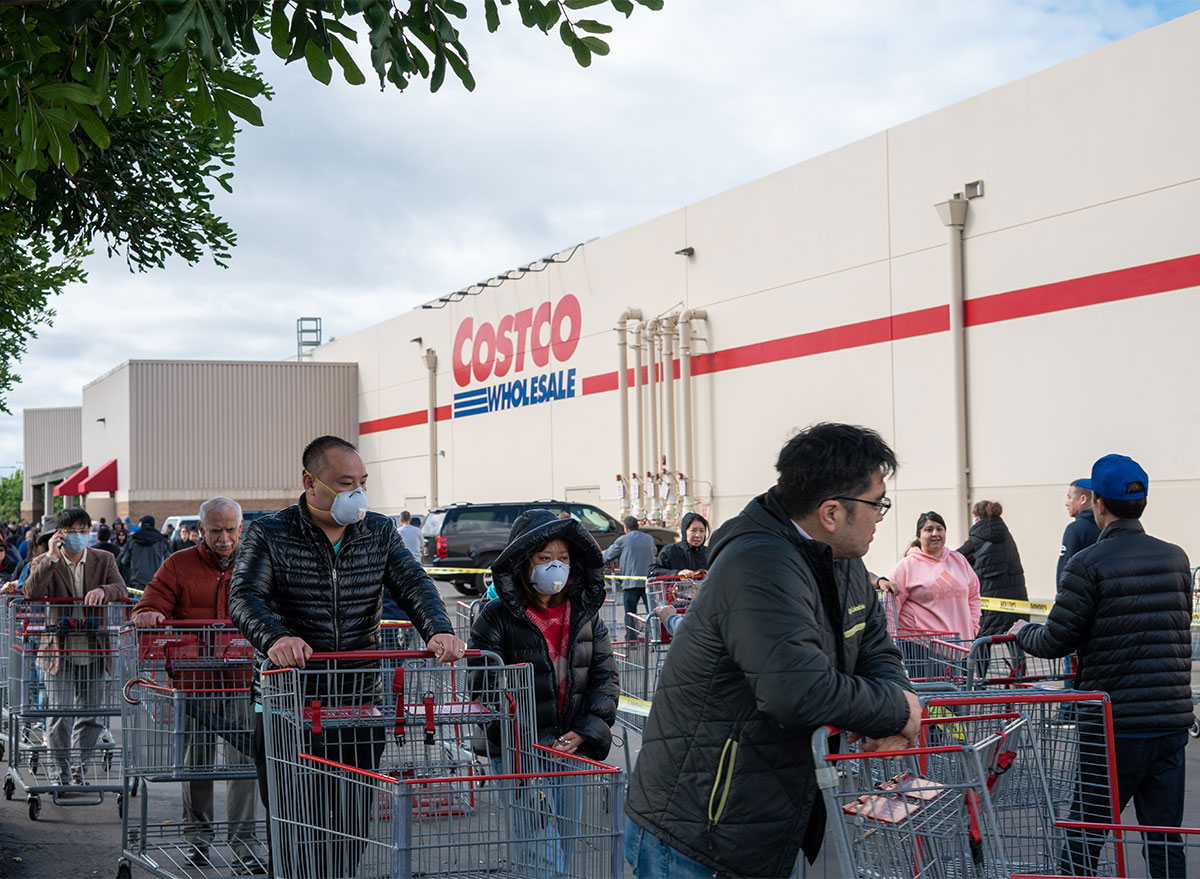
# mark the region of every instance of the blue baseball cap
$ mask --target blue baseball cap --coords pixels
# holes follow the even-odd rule
[[[1093,465],[1090,479],[1079,480],[1078,487],[1092,490],[1099,497],[1115,500],[1133,500],[1146,498],[1148,493],[1148,476],[1142,467],[1135,461],[1127,456],[1111,454],[1098,459]]]

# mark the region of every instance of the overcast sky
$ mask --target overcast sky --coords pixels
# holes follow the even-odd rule
[[[0,475],[23,459],[22,408],[80,405],[82,386],[128,358],[278,360],[295,352],[295,318],[322,316],[326,338],[361,329],[431,299],[576,243],[622,229],[1061,62],[1191,11],[1200,3],[1102,0],[842,0],[835,3],[800,0],[668,0],[660,13],[638,7],[629,21],[601,6],[586,13],[615,25],[610,55],[581,70],[560,41],[523,28],[511,6],[497,35],[487,35],[479,21],[463,29],[478,87],[470,94],[452,80],[435,96],[416,83],[405,93],[380,89],[367,63],[368,84],[352,88],[338,77],[323,87],[300,64],[285,68],[269,52],[260,60],[277,94],[264,108],[265,128],[250,128],[239,137],[233,195],[219,198],[216,206],[240,236],[229,269],[173,261],[165,270],[135,275],[101,248],[89,262],[90,282],[70,288],[53,304],[58,318],[31,343],[20,370],[25,379],[8,398],[14,417],[0,415]]]

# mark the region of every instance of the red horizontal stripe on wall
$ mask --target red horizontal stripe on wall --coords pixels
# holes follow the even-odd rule
[[[964,304],[964,324],[971,326],[1048,313],[1186,288],[1200,285],[1200,254],[1170,260],[967,300]]]
[[[1200,286],[1200,253],[1170,260],[966,300],[964,304],[964,325],[973,326]],[[949,307],[944,305],[692,356],[692,375],[705,374],[949,331]],[[360,424],[360,434],[427,423],[424,410]],[[581,378],[581,395],[589,395],[618,389],[616,370]],[[438,421],[451,418],[451,407],[445,406],[437,409]],[[679,361],[673,361],[673,375],[680,376]],[[634,369],[629,367],[627,377],[631,387],[634,379]],[[648,379],[648,367],[642,366],[643,382]]]

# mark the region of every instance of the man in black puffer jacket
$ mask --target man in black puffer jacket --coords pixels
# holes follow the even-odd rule
[[[680,576],[689,577],[700,571],[706,571],[708,567],[708,549],[705,545],[710,525],[703,516],[694,512],[684,513],[680,527],[681,539],[663,548],[649,569],[649,577]]]
[[[385,588],[408,615],[419,634],[444,663],[460,659],[466,647],[455,635],[435,585],[404,545],[389,517],[366,512],[366,468],[353,445],[339,438],[326,435],[311,442],[303,453],[304,493],[297,504],[251,523],[241,542],[230,588],[229,607],[233,621],[259,654],[267,656],[275,666],[304,668],[313,653],[378,649],[382,596]],[[381,727],[330,728],[323,737],[323,757],[369,770],[377,767],[385,744]],[[336,790],[309,808],[317,823],[352,838],[360,837],[368,815],[369,800],[357,796],[354,803],[342,803]],[[353,876],[362,846],[343,842],[336,857],[305,849],[301,857],[315,857],[322,870],[339,869]],[[269,809],[262,714],[257,714],[254,749],[262,801]],[[371,688],[352,697],[374,696],[375,675],[363,674],[363,686]],[[285,864],[287,874],[311,870],[313,863]],[[297,846],[284,844],[281,858],[295,858]],[[257,671],[254,682],[255,701],[259,698]],[[343,660],[336,668],[353,666]]]
[[[470,648],[496,652],[509,664],[528,663],[532,666],[538,743],[549,747],[576,744],[571,750],[594,760],[605,760],[611,747],[611,731],[619,696],[618,672],[607,629],[597,615],[605,599],[605,582],[601,549],[578,520],[558,518],[547,510],[535,509],[519,515],[511,530],[509,544],[491,566],[498,597],[485,606],[472,626]],[[528,616],[529,596],[523,581],[533,553],[553,541],[563,541],[568,548],[572,580],[565,590],[570,608],[565,663],[566,686],[560,702],[560,680],[541,629]],[[499,745],[498,730],[488,730],[495,754]]]
[[[778,459],[779,483],[714,534],[709,574],[666,658],[627,799],[626,855],[640,879],[700,875],[786,877],[792,872],[800,847],[814,860],[824,835],[825,814],[816,783],[810,740],[814,729],[826,723],[872,737],[866,748],[904,747],[916,739],[921,709],[887,633],[884,616],[861,561],[888,506],[883,478],[895,469],[895,455],[876,432],[850,425],[817,424],[787,442]]]
[[[1094,513],[1101,532],[1098,542],[1076,553],[1066,565],[1046,625],[1018,622],[1011,628],[1022,648],[1034,656],[1057,657],[1078,651],[1075,689],[1105,691],[1111,698],[1120,809],[1133,798],[1139,824],[1180,827],[1183,816],[1185,785],[1184,751],[1193,719],[1191,692],[1191,577],[1188,559],[1182,548],[1147,535],[1138,520],[1145,508],[1149,482],[1144,470],[1128,456],[1109,455],[1097,460],[1084,487],[1095,492]],[[1104,758],[1102,729],[1098,721],[1080,716],[1081,778],[1069,818],[1074,820],[1110,822],[1108,778],[1095,779],[1087,768]],[[1177,834],[1147,834],[1146,862],[1152,877],[1183,877],[1187,866]],[[1070,875],[1093,875],[1104,833],[1068,831],[1069,843],[1062,856],[1061,871]]]

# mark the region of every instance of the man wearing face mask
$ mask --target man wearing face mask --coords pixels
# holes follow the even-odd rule
[[[249,641],[276,666],[304,668],[313,652],[368,650],[379,648],[382,594],[386,590],[410,619],[427,646],[444,664],[461,658],[466,646],[455,635],[434,583],[404,545],[390,518],[367,511],[365,466],[353,444],[334,436],[321,436],[308,444],[302,455],[303,494],[296,505],[254,521],[247,529],[234,568],[229,604],[232,620]],[[385,745],[379,728],[355,728],[327,731],[322,744],[326,758],[370,770],[377,767]],[[336,832],[359,838],[368,816],[369,801],[360,798],[351,804],[341,803],[336,792],[311,807],[315,822]],[[261,797],[267,805],[266,762],[261,712],[255,724],[254,745]],[[345,874],[353,874],[361,848],[346,843],[341,856]],[[276,857],[293,857],[294,851],[271,853]],[[258,701],[258,678],[253,686]]]
[[[51,781],[64,785],[82,785],[104,723],[95,713],[103,700],[106,677],[113,672],[110,650],[114,646],[107,636],[93,632],[61,633],[45,636],[38,654],[38,666],[46,675],[46,692],[52,711],[77,710],[81,715],[50,717],[47,729]],[[24,589],[26,599],[74,599],[86,605],[83,611],[68,604],[47,608],[47,629],[51,628],[51,614],[57,619],[70,616],[83,621],[93,616],[104,622],[101,604],[128,599],[128,593],[111,553],[87,551],[91,519],[84,509],[76,507],[62,510],[55,518],[55,531],[50,538],[47,552],[33,560]]]
[[[161,626],[165,620],[228,620],[231,577],[243,523],[241,505],[227,497],[218,496],[205,501],[199,509],[200,544],[174,552],[162,563],[131,615],[132,622],[139,628]],[[265,872],[252,846],[256,806],[255,780],[241,777],[226,782],[227,831],[237,873],[247,875]],[[208,848],[214,839],[214,785],[210,778],[182,782],[184,833],[191,847],[187,854],[190,864],[200,867],[209,866]],[[245,689],[248,675],[236,668],[226,672],[204,672],[201,679],[191,682],[197,689],[229,690],[229,699],[215,700],[213,694],[205,695],[205,710],[216,715],[235,730],[248,731],[252,726],[252,707]],[[190,717],[184,762],[188,766],[203,766],[215,763],[218,736],[202,731]],[[223,765],[244,764],[249,768],[249,753],[242,754],[227,737]]]

